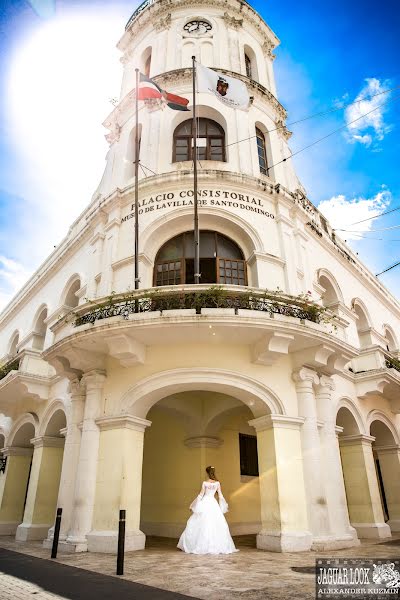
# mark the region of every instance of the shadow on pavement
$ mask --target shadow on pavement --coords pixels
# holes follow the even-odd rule
[[[60,564],[54,561],[37,558],[0,548],[0,572],[34,584],[46,591],[60,596],[69,600],[111,600],[128,598],[132,600],[183,600],[193,598],[188,596],[100,574],[78,568]]]

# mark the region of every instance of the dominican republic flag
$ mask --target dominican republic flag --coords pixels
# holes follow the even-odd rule
[[[189,104],[189,100],[179,96],[167,92],[161,88],[151,79],[140,73],[138,96],[138,100],[147,100],[158,99],[164,101],[172,110],[189,111],[187,105]]]

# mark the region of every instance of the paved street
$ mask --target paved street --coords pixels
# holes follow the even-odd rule
[[[254,536],[243,536],[234,539],[241,552],[226,556],[202,556],[186,555],[176,549],[176,541],[159,538],[148,538],[146,550],[127,554],[125,558],[125,576],[121,578],[115,576],[116,557],[102,554],[84,553],[73,555],[60,553],[56,562],[49,559],[50,551],[43,548],[39,542],[20,543],[9,537],[0,538],[0,600],[26,600],[34,595],[39,600],[62,598],[70,600],[124,600],[168,600],[190,598],[209,600],[314,600],[315,592],[313,568],[317,557],[373,557],[385,559],[398,557],[400,553],[400,536],[387,542],[365,542],[357,548],[320,553],[310,552],[286,554],[256,551]]]
[[[71,600],[111,600],[128,598],[134,600],[184,600],[189,597],[117,578],[58,563],[54,561],[46,560],[0,548],[0,600],[32,600],[32,595],[38,600],[52,600],[64,598]]]

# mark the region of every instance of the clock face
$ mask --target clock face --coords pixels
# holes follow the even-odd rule
[[[194,20],[189,22],[184,26],[184,30],[191,34],[203,34],[211,30],[212,28],[211,24],[206,21],[202,20]]]

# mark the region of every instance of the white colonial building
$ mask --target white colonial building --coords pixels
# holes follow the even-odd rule
[[[3,456],[0,475],[0,534],[23,540],[51,540],[56,506],[63,509],[61,545],[72,551],[115,552],[119,508],[127,511],[127,549],[143,549],[146,535],[177,537],[185,527],[190,502],[197,495],[207,464],[215,466],[231,509],[227,516],[233,534],[257,533],[257,547],[277,551],[343,548],[359,544],[359,538],[385,538],[400,530],[400,305],[339,238],[308,199],[291,164],[285,110],[276,97],[273,63],[278,38],[245,0],[147,0],[133,14],[119,43],[124,71],[120,101],[105,121],[110,145],[105,172],[90,204],[72,225],[68,235],[1,314],[0,446]],[[156,102],[140,104],[141,162],[139,196],[140,239],[139,244],[140,291],[134,292],[135,121],[133,92],[137,67],[170,92],[192,99],[191,55],[204,65],[245,82],[252,100],[248,112],[231,109],[210,94],[198,94],[199,153],[200,285],[194,285],[192,128],[190,112],[175,111]]]

